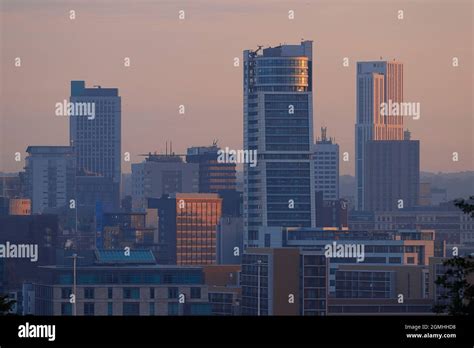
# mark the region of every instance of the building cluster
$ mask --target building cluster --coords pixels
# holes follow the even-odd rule
[[[474,220],[442,198],[443,194],[420,182],[420,145],[403,126],[403,116],[383,114],[378,106],[382,103],[403,103],[403,64],[395,61],[358,62],[356,76],[355,172],[356,184],[354,197],[341,197],[339,187],[340,148],[323,126],[319,139],[313,139],[313,49],[311,41],[243,51],[243,150],[257,151],[257,163],[243,163],[243,186],[238,183],[237,163],[219,160],[219,145],[189,147],[186,154],[176,154],[168,145],[165,153],[147,152],[142,162],[131,164],[131,174],[122,174],[121,97],[117,88],[86,87],[84,81],[71,81],[70,103],[94,103],[94,117],[70,116],[70,144],[66,146],[28,146],[24,171],[15,176],[3,176],[0,185],[0,243],[38,244],[38,260],[0,258],[0,293],[7,293],[17,300],[15,311],[20,314],[47,315],[337,315],[428,314],[441,299],[442,290],[434,282],[444,271],[443,260],[454,255],[465,255],[474,252]]]

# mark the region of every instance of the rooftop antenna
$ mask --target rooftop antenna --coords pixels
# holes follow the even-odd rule
[[[321,127],[321,139],[322,141],[326,141],[327,140],[326,136],[327,132],[327,127]]]
[[[97,88],[101,88],[101,85],[93,85],[93,87]]]
[[[168,153],[168,143],[166,140],[165,145],[166,143],[166,148],[165,155],[169,154]]]
[[[172,141],[170,141],[170,155],[173,155],[172,146]]]

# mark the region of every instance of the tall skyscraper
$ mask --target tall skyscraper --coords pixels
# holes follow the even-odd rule
[[[333,138],[327,138],[326,128],[321,128],[321,138],[316,141],[314,154],[315,176],[315,192],[321,192],[324,200],[330,200],[334,201],[339,199],[339,145],[333,142]]]
[[[304,41],[297,45],[282,45],[271,48],[243,51],[244,67],[243,86],[244,134],[244,150],[256,151],[258,160],[256,165],[244,163],[244,245],[249,246],[257,245],[259,226],[296,226],[307,227],[314,226],[315,220],[314,201],[315,197],[314,184],[314,169],[312,161],[313,134],[312,99],[312,41]]]
[[[31,212],[34,214],[42,213],[49,208],[60,208],[69,204],[69,200],[74,197],[76,163],[73,148],[66,146],[29,146],[26,151],[28,155],[26,158],[26,168],[27,195],[31,200]]]
[[[220,149],[215,143],[213,146],[203,147],[192,147],[187,149],[186,161],[189,163],[197,163],[199,166],[199,192],[204,193],[217,193],[223,190],[236,190],[236,163],[222,163],[218,162],[218,152]]]
[[[381,104],[390,102],[395,103],[399,103],[403,102],[403,64],[395,61],[371,61],[369,62],[358,62],[357,67],[356,96],[357,112],[355,130],[356,174],[356,183],[357,187],[356,198],[356,210],[365,210],[364,201],[364,154],[366,142],[372,140],[403,140],[403,116],[382,115],[381,110]]]
[[[85,81],[71,81],[71,91],[70,102],[73,110],[78,111],[88,109],[94,111],[93,115],[86,115],[76,112],[70,116],[70,141],[75,150],[77,161],[77,171],[82,175],[92,175],[112,178],[114,185],[118,187],[115,192],[119,192],[121,176],[121,99],[116,88],[103,88],[99,86],[92,88],[85,88]]]

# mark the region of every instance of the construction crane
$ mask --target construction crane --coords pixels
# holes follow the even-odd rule
[[[250,51],[249,56],[250,54],[251,59],[252,58],[256,57],[258,52],[262,49],[263,46],[262,45],[258,45],[258,48],[254,51]]]

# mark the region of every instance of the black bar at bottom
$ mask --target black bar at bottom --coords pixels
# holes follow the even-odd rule
[[[473,347],[474,339],[474,321],[472,317],[457,317],[439,316],[421,317],[417,316],[403,317],[252,317],[92,317],[58,317],[4,316],[0,318],[0,347],[5,348],[15,345],[46,345],[91,344],[110,345],[125,344],[135,346],[150,344],[207,344],[225,345],[230,344],[282,344],[291,346],[303,344],[376,345],[382,346],[395,345],[436,346],[440,345],[452,347]],[[52,328],[42,325],[54,325],[54,340],[52,340]],[[47,337],[30,337],[41,334]]]

